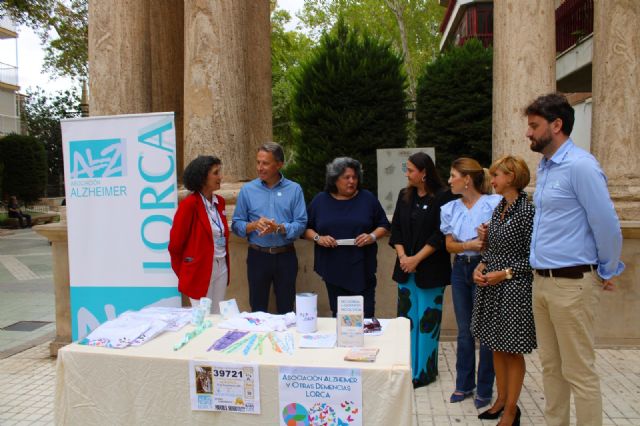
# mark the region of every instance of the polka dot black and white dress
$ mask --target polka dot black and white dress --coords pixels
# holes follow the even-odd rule
[[[472,334],[492,350],[511,353],[529,353],[536,348],[535,328],[532,310],[532,291],[533,273],[529,262],[530,244],[533,227],[534,207],[528,200],[526,193],[521,192],[515,202],[507,208],[507,202],[503,199],[494,210],[488,231],[488,243],[482,261],[486,266],[487,272],[498,271],[511,268],[514,276],[511,280],[504,280],[496,285],[477,288],[474,304],[471,326]],[[501,215],[506,207],[503,219]]]

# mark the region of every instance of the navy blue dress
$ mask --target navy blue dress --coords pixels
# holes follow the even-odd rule
[[[369,234],[379,227],[390,228],[390,224],[383,209],[378,200],[370,191],[360,189],[356,196],[347,200],[337,200],[327,192],[318,193],[308,206],[308,219],[307,228],[313,229],[322,236],[329,235],[336,239],[352,239],[363,233]],[[343,294],[363,294],[368,291],[375,291],[377,262],[377,242],[363,247],[349,246],[340,246],[333,248],[326,248],[316,244],[314,254],[314,270],[329,285],[345,290]],[[331,300],[331,289],[328,288],[332,310],[335,300]]]

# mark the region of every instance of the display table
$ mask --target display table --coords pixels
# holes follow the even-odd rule
[[[390,320],[381,336],[365,336],[365,347],[378,347],[380,351],[374,363],[347,362],[343,360],[348,348],[318,349],[300,349],[297,345],[298,334],[294,328],[289,329],[297,340],[294,354],[277,353],[266,347],[262,356],[253,350],[245,357],[240,351],[229,354],[205,350],[227,331],[214,326],[221,320],[213,315],[214,327],[209,329],[178,351],[171,349],[194,326],[188,325],[178,332],[165,333],[142,346],[123,349],[111,349],[71,344],[59,350],[57,362],[55,408],[56,424],[63,425],[97,424],[114,425],[173,425],[177,424],[228,425],[277,425],[279,421],[278,367],[283,366],[299,366],[362,369],[363,425],[415,425],[413,386],[411,378],[409,320],[402,318]],[[220,412],[191,411],[188,368],[191,359],[241,363],[259,363],[261,415]],[[318,322],[319,332],[335,332],[335,319],[320,318]]]

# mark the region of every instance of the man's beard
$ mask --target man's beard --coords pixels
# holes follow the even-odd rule
[[[548,134],[538,139],[532,138],[530,138],[531,144],[530,143],[530,148],[532,151],[541,153],[547,146],[551,144],[552,140],[552,136]]]

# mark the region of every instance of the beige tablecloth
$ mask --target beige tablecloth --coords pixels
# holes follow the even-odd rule
[[[179,351],[173,351],[173,347],[192,326],[188,325],[179,332],[164,334],[142,346],[123,349],[109,349],[71,344],[59,350],[57,364],[55,407],[56,423],[60,425],[188,425],[277,425],[279,421],[278,366],[300,366],[362,369],[363,413],[363,425],[415,425],[413,388],[411,378],[409,321],[403,318],[391,319],[382,336],[365,336],[365,347],[379,347],[380,351],[375,363],[356,363],[343,361],[348,348],[318,349],[302,349],[296,348],[293,355],[273,352],[269,344],[265,345],[263,356],[252,350],[246,357],[240,352],[229,354],[206,350],[213,342],[227,331],[215,327],[220,318],[212,317],[214,325]],[[254,362],[260,365],[261,415],[220,412],[191,411],[188,366],[191,359],[241,363]],[[335,319],[319,318],[319,332],[335,332]],[[293,327],[293,332],[297,341],[298,335]]]

